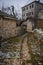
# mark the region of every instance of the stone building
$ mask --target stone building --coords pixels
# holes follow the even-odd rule
[[[28,17],[32,17],[33,18],[37,17],[40,10],[43,9],[43,3],[40,2],[40,0],[36,0],[32,2],[31,3],[26,5],[22,7],[22,18],[25,19]]]
[[[27,21],[24,21],[28,23],[26,24],[27,26],[27,31],[31,31],[35,28],[41,27],[42,29],[43,27],[43,13],[42,15],[43,11],[43,3],[42,3],[38,0],[36,0],[31,3],[22,7],[22,19]],[[42,28],[41,26],[42,23]],[[41,24],[40,25],[40,23],[41,23]]]
[[[16,23],[17,21],[16,17],[15,17],[11,15],[9,15],[1,11],[0,12],[0,37],[7,38],[12,37],[16,35]]]
[[[42,3],[38,0],[37,0],[33,1],[33,2],[29,4],[24,6],[23,8],[22,6],[22,19],[26,21],[24,23],[23,24],[26,22],[27,24],[26,23],[27,27],[27,31],[29,32],[35,29],[36,28],[43,28],[43,3]]]

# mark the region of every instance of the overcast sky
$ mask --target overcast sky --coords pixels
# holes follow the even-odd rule
[[[1,9],[2,5],[5,7],[9,6],[14,5],[14,6],[19,14],[20,12],[21,14],[21,7],[35,0],[0,0],[0,7]],[[39,0],[42,2],[43,2],[43,0]]]

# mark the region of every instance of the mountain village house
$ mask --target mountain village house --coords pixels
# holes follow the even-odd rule
[[[39,30],[39,28],[43,29],[43,3],[40,2],[40,0],[36,0],[32,2],[31,3],[26,5],[22,7],[22,19],[26,21],[22,23],[22,25],[26,23],[28,24],[26,24],[27,26],[27,31],[29,31],[30,32],[36,28],[38,28]]]
[[[0,12],[0,37],[7,38],[16,36],[16,23],[17,21],[15,17],[7,14],[1,11]]]

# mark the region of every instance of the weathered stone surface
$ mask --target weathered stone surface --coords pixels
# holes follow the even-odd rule
[[[5,19],[1,18],[0,23],[0,28],[2,32],[1,31],[1,35],[3,38],[7,38],[16,36],[16,20],[10,19]]]

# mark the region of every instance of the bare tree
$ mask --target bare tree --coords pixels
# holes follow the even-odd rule
[[[14,10],[14,6],[12,4],[11,8],[12,6],[12,12],[14,16],[16,16]]]

